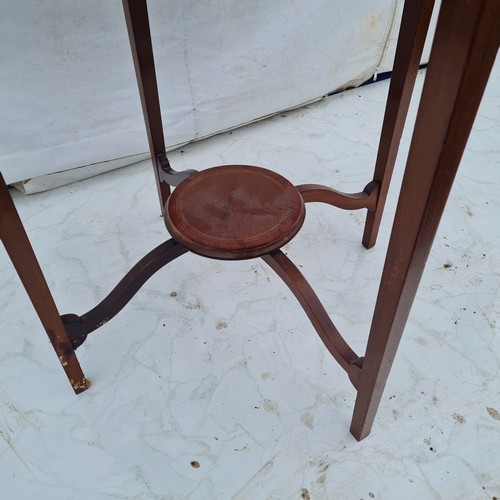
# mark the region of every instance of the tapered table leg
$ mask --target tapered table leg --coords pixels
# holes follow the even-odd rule
[[[63,368],[74,390],[78,394],[88,388],[89,384],[83,373],[54,301],[40,267],[3,178],[0,173],[0,237],[13,264],[36,311]]]
[[[154,60],[148,13],[146,0],[123,0],[123,6],[136,74],[150,150],[160,202],[161,212],[163,213],[165,204],[170,193],[170,186],[161,180],[159,168],[157,164],[157,156],[165,153],[165,144]],[[164,161],[168,164],[166,156]]]
[[[373,319],[350,431],[359,441],[369,434],[396,351],[449,193],[498,49],[500,33],[500,2],[496,0],[443,0],[414,131]]]
[[[420,62],[434,4],[434,0],[405,1],[400,28],[390,85],[386,106],[373,179],[379,185],[377,201],[375,209],[368,211],[362,243],[368,249],[375,245],[389,187],[404,126]]]

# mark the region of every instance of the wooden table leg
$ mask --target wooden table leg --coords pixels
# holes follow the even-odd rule
[[[85,378],[52,296],[23,226],[3,178],[0,173],[0,237],[13,264],[36,311],[63,368],[76,394],[85,391],[89,386],[89,381]]]
[[[443,0],[421,100],[415,125],[405,173],[372,323],[350,431],[360,441],[369,434],[378,408],[387,379],[447,199],[498,49],[500,33],[500,2],[496,0]]]
[[[375,245],[389,187],[404,126],[417,74],[435,0],[420,0],[418,1],[406,1],[403,12],[386,106],[373,179],[379,187],[376,208],[368,211],[362,243],[368,249]]]
[[[148,13],[146,0],[122,0],[136,74],[150,150],[160,202],[161,211],[163,215],[165,204],[170,193],[170,188],[168,184],[161,181],[161,173],[157,164],[157,156],[165,153],[165,144],[155,68]],[[164,160],[169,167],[166,155]]]

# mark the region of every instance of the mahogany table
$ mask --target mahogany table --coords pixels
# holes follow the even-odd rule
[[[346,372],[357,393],[351,428],[356,439],[361,440],[369,434],[425,264],[496,55],[500,38],[500,0],[443,0],[441,7],[388,249],[365,354],[361,357],[353,351],[337,329],[309,283],[280,248],[297,234],[304,220],[307,203],[318,202],[349,210],[367,209],[367,219],[362,242],[368,249],[375,244],[400,140],[433,8],[433,0],[407,0],[404,9],[373,179],[358,193],[346,194],[327,186],[312,184],[294,186],[282,176],[259,166],[235,165],[218,166],[199,172],[192,170],[177,173],[171,168],[166,155],[146,0],[123,0],[124,9],[162,212],[170,238],[141,259],[103,301],[83,315],[59,313],[6,186],[0,174],[0,236],[75,392],[80,393],[89,387],[75,352],[89,334],[114,317],[153,274],[165,265],[188,251],[209,258],[227,260],[262,258],[284,281],[298,300],[327,349]]]

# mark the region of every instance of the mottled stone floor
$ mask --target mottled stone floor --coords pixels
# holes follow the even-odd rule
[[[356,392],[341,369],[335,364],[285,285],[259,260],[225,264],[187,254],[157,273],[117,317],[95,332],[78,351],[84,371],[94,385],[78,397],[74,395],[2,246],[0,250],[0,493],[4,499],[229,499],[487,499],[500,496],[500,292],[500,139],[500,68],[497,64],[487,90],[421,284],[371,435],[359,444],[348,432]],[[100,301],[134,263],[167,237],[158,207],[153,177],[148,161],[44,193],[28,196],[12,193],[61,313],[83,313]],[[316,182],[347,191],[359,191],[371,178],[387,87],[387,81],[338,94],[315,104],[185,147],[170,154],[174,169],[198,168],[235,163],[260,165],[280,172],[294,183]],[[368,252],[360,245],[365,213],[344,212],[325,205],[309,205],[304,229],[285,249],[313,285],[337,325],[356,351],[364,350],[409,139],[409,127],[405,133],[378,245]]]

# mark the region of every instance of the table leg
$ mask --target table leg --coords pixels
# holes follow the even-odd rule
[[[3,178],[0,173],[0,237],[45,330],[64,370],[76,394],[85,391],[89,386],[89,381],[85,378],[52,296],[23,226]]]
[[[498,49],[500,33],[500,2],[493,0],[472,1],[464,0],[443,0],[420,104],[415,125],[404,177],[368,341],[351,427],[352,433],[358,441],[367,436],[370,432],[409,312],[442,214]]]
[[[409,106],[434,5],[434,0],[405,1],[401,23],[386,106],[373,179],[379,185],[377,201],[375,209],[368,211],[362,242],[367,249],[375,245],[390,183],[403,130]]]
[[[158,155],[163,155],[165,163],[169,166],[165,153],[165,144],[157,83],[148,13],[146,0],[123,0],[123,5],[129,38],[144,117],[149,144],[150,152],[154,170],[162,215],[165,204],[170,194],[170,188],[168,184],[162,181],[157,159]]]

